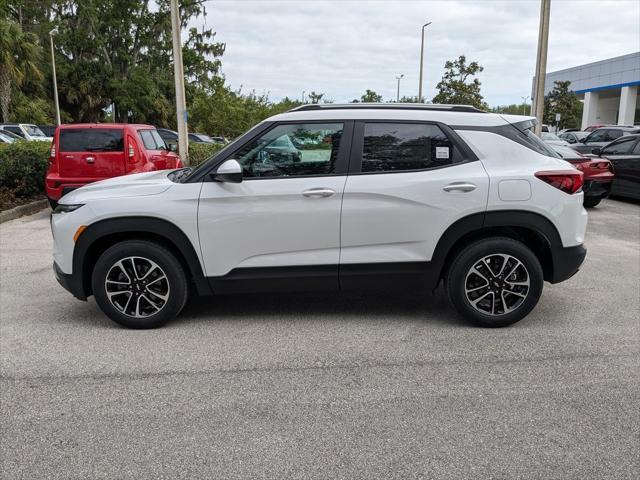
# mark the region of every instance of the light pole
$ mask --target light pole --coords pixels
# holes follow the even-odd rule
[[[521,97],[523,101],[523,115],[526,115],[526,110],[527,100],[531,97],[527,96],[522,96],[524,97]]]
[[[188,140],[186,100],[184,82],[184,70],[182,57],[181,30],[181,24],[179,8],[177,0],[171,0],[170,5],[171,13],[172,35],[172,43],[174,67],[174,73],[178,137],[179,153],[185,166],[191,165],[188,158]]]
[[[56,27],[49,32],[50,40],[51,54],[53,81],[54,96],[54,100],[56,111],[56,126],[61,124],[59,103],[58,96],[57,82],[56,73],[55,61],[54,50],[53,36],[58,34],[58,28]]]
[[[538,122],[534,131],[536,135],[540,136],[542,130],[542,126],[544,109],[544,94],[546,75],[547,54],[548,46],[550,8],[550,0],[541,0],[540,20],[535,80],[535,87],[534,96],[532,104],[532,114],[536,117]]]
[[[428,22],[422,26],[421,46],[420,57],[420,66],[419,83],[418,102],[422,103],[423,101],[422,93],[423,81],[423,66],[424,46],[424,42],[425,28],[433,22]]]
[[[397,80],[397,102],[399,102],[400,96],[400,81],[404,76],[404,74],[400,74],[400,75],[395,77]]]

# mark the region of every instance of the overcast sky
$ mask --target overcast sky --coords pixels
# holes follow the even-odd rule
[[[346,102],[359,97],[367,88],[377,91],[386,100],[394,99],[396,94],[396,75],[402,73],[401,95],[417,95],[421,24],[431,21],[426,37],[424,95],[429,100],[435,93],[435,86],[442,76],[445,61],[463,54],[485,67],[479,76],[485,100],[492,106],[520,102],[531,90],[531,81],[535,68],[540,0],[391,1],[255,0],[216,0],[205,2],[207,10],[206,24],[217,32],[216,40],[226,43],[226,51],[222,59],[222,71],[231,87],[267,92],[274,101],[286,96],[301,98],[303,90],[321,92],[336,102]],[[640,51],[640,0],[552,0],[548,61],[548,72],[633,52]]]

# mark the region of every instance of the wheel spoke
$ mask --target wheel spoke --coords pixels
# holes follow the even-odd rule
[[[518,296],[522,298],[526,298],[527,295],[522,293],[507,289],[506,287],[504,290],[504,293],[506,293]]]
[[[143,295],[142,293],[141,298],[144,298],[146,302],[154,308],[156,312],[160,310],[162,308],[163,304],[162,304],[159,306],[152,302],[150,298],[148,298],[144,293]]]

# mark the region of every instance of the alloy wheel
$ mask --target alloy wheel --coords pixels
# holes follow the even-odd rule
[[[130,256],[122,259],[113,264],[106,275],[105,284],[105,289],[109,302],[119,311],[128,316],[136,318],[144,318],[158,313],[166,306],[170,292],[170,285],[166,274],[158,264],[146,258],[138,256]]]
[[[486,315],[503,315],[512,312],[522,305],[530,292],[530,276],[524,264],[513,256],[501,253],[485,256],[471,266],[465,278],[465,296],[474,309]]]

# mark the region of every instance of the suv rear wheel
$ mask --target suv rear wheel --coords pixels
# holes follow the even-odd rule
[[[510,325],[524,318],[537,304],[543,288],[543,272],[539,261],[530,249],[521,242],[505,237],[495,237],[480,240],[469,245],[459,252],[448,270],[445,284],[450,301],[456,310],[476,325],[487,327],[502,327]]]
[[[186,302],[188,291],[186,276],[183,267],[171,252],[156,243],[145,241],[132,240],[119,243],[106,250],[99,258],[95,266],[92,277],[92,288],[97,303],[103,312],[116,322],[129,328],[155,328],[161,326],[179,314]]]

